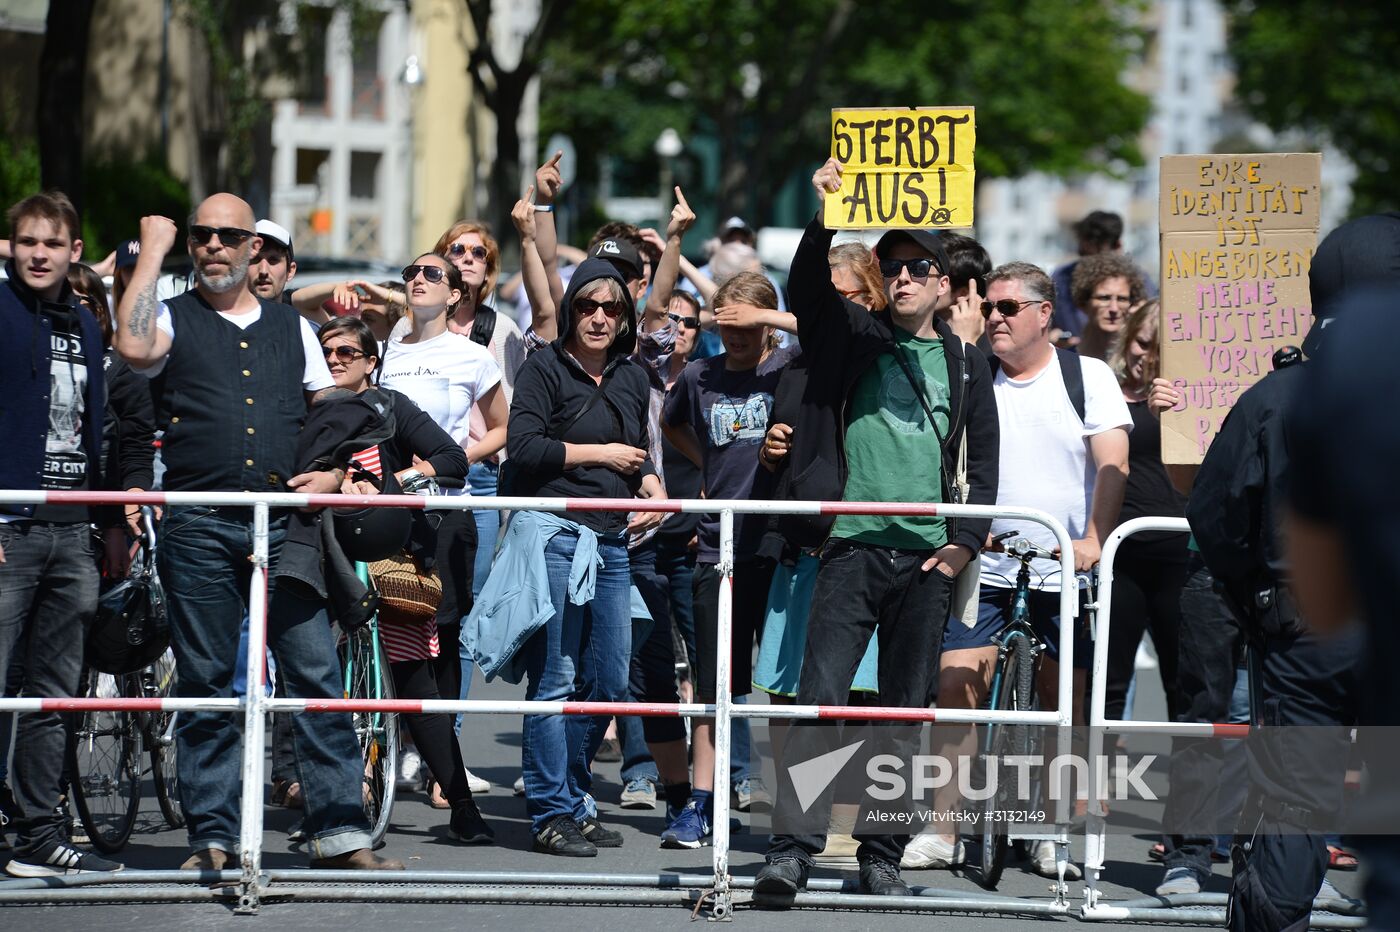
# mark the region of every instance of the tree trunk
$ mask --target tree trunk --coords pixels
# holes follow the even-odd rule
[[[489,201],[483,214],[489,223],[506,259],[513,263],[518,260],[518,241],[513,234],[514,228],[511,211],[523,190],[520,186],[520,141],[518,117],[529,81],[528,77],[522,76],[522,68],[514,72],[497,74],[496,101],[496,156],[491,168],[489,188]]]
[[[67,194],[81,216],[83,201],[82,173],[83,155],[83,105],[86,62],[94,0],[51,0],[48,10],[45,41],[39,64],[39,97],[37,111],[37,136],[40,154],[42,186],[46,189],[58,189]],[[81,231],[73,231],[75,236],[81,236]]]

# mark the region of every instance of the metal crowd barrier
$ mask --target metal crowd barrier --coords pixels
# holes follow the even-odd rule
[[[0,491],[0,503],[199,505],[251,508],[254,522],[253,573],[250,594],[246,698],[152,699],[30,697],[0,700],[0,711],[70,710],[172,710],[243,711],[244,720],[239,871],[146,871],[0,882],[0,902],[103,902],[236,901],[238,912],[255,913],[262,901],[302,895],[319,899],[493,902],[664,903],[709,904],[711,919],[731,919],[734,890],[750,888],[754,880],[730,875],[730,801],[728,793],[715,793],[711,876],[484,872],[396,872],[385,874],[309,870],[262,871],[266,711],[348,712],[362,710],[491,714],[667,715],[715,718],[715,786],[727,786],[732,718],[847,719],[965,723],[1020,722],[1058,726],[1060,753],[1069,752],[1072,722],[1074,623],[1078,610],[1077,589],[1062,587],[1059,638],[1061,656],[1056,711],[1009,712],[829,706],[736,706],[729,695],[735,514],[873,514],[897,516],[998,517],[1032,521],[1050,529],[1058,540],[1063,578],[1073,577],[1073,548],[1067,529],[1044,511],[1020,507],[862,502],[786,502],[723,500],[580,499],[452,496],[361,496],[282,493],[133,493]],[[268,698],[264,697],[270,508],[341,507],[397,507],[430,510],[720,512],[721,520],[720,568],[724,582],[719,595],[716,675],[719,687],[713,705],[473,700],[371,700]],[[1061,800],[1055,822],[1061,874],[1053,904],[986,894],[916,889],[913,897],[859,896],[844,882],[815,880],[794,900],[795,907],[990,912],[1031,916],[1072,915],[1063,874],[1068,848],[1069,799]],[[236,890],[172,889],[170,885],[217,882],[235,883]],[[531,885],[563,888],[555,891],[514,889]]]
[[[1192,737],[1246,738],[1250,725],[1219,723],[1156,722],[1136,720],[1109,720],[1105,718],[1107,672],[1111,629],[1111,613],[1115,560],[1122,543],[1132,535],[1146,531],[1190,532],[1189,522],[1182,518],[1146,517],[1129,520],[1114,530],[1102,549],[1099,572],[1089,724],[1089,760],[1100,760],[1103,750],[1105,732]],[[1098,767],[1090,767],[1087,792],[1089,803],[1085,826],[1084,901],[1078,915],[1083,920],[1182,923],[1225,926],[1227,895],[1206,893],[1165,897],[1155,896],[1111,904],[1103,903],[1098,885],[1103,873],[1106,844],[1107,820],[1100,806],[1095,804],[1100,794]],[[1355,915],[1340,915],[1354,912],[1354,904],[1348,900],[1316,899],[1310,925],[1315,928],[1362,928],[1366,919]]]

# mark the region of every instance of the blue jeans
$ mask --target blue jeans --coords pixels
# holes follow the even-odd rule
[[[95,614],[100,589],[90,526],[85,523],[20,522],[0,524],[0,544],[6,559],[0,566],[0,696],[61,697],[75,696],[80,683],[85,629]],[[15,818],[15,856],[37,855],[48,844],[62,840],[63,820],[55,810],[62,790],[67,729],[59,711],[37,711],[18,715],[14,746],[13,795],[20,814]],[[6,716],[2,726],[8,729],[12,716]]]
[[[249,509],[176,506],[166,511],[159,566],[168,601],[173,646],[179,672],[177,691],[180,697],[232,697],[235,657],[252,575],[252,517]],[[361,800],[361,755],[348,715],[302,713],[291,716],[296,775],[305,792],[305,826],[312,858],[325,858],[371,846]],[[234,850],[238,840],[241,772],[242,713],[181,713],[177,730],[179,778],[191,849]],[[342,696],[340,669],[324,601],[302,586],[270,585],[267,633],[288,697],[315,699]],[[286,517],[272,520],[268,555],[274,567],[285,532]]]
[[[473,602],[478,598],[489,576],[495,555],[502,513],[491,508],[473,511],[477,532],[477,539],[472,590]],[[476,496],[495,496],[498,490],[499,465],[479,462],[471,465],[467,477],[470,494]],[[459,638],[459,653],[461,668],[460,700],[468,700],[474,663],[463,640]],[[459,713],[455,718],[455,728],[460,730],[463,714]]]
[[[629,562],[623,537],[600,538],[598,552],[603,564],[598,570],[594,599],[586,606],[567,603],[570,568],[578,538],[573,532],[559,532],[546,544],[545,557],[555,614],[526,643],[527,700],[620,702],[627,699],[631,634]],[[587,816],[586,798],[591,789],[590,763],[605,733],[609,716],[527,715],[523,724],[522,761],[527,811],[537,834],[553,819],[564,814],[579,820]]]

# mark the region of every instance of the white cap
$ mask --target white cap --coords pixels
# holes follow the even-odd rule
[[[730,217],[723,226],[722,230],[726,232],[738,229],[752,230],[749,224],[739,216],[735,215]]]
[[[289,259],[293,258],[292,238],[290,232],[280,225],[270,220],[263,220],[257,222],[255,228],[256,234],[265,239],[269,239],[287,249]]]

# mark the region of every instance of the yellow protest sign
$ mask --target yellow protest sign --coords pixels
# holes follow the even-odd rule
[[[974,158],[976,135],[973,107],[832,109],[832,155],[844,164],[841,189],[824,200],[824,224],[828,229],[970,227],[973,223]]]

